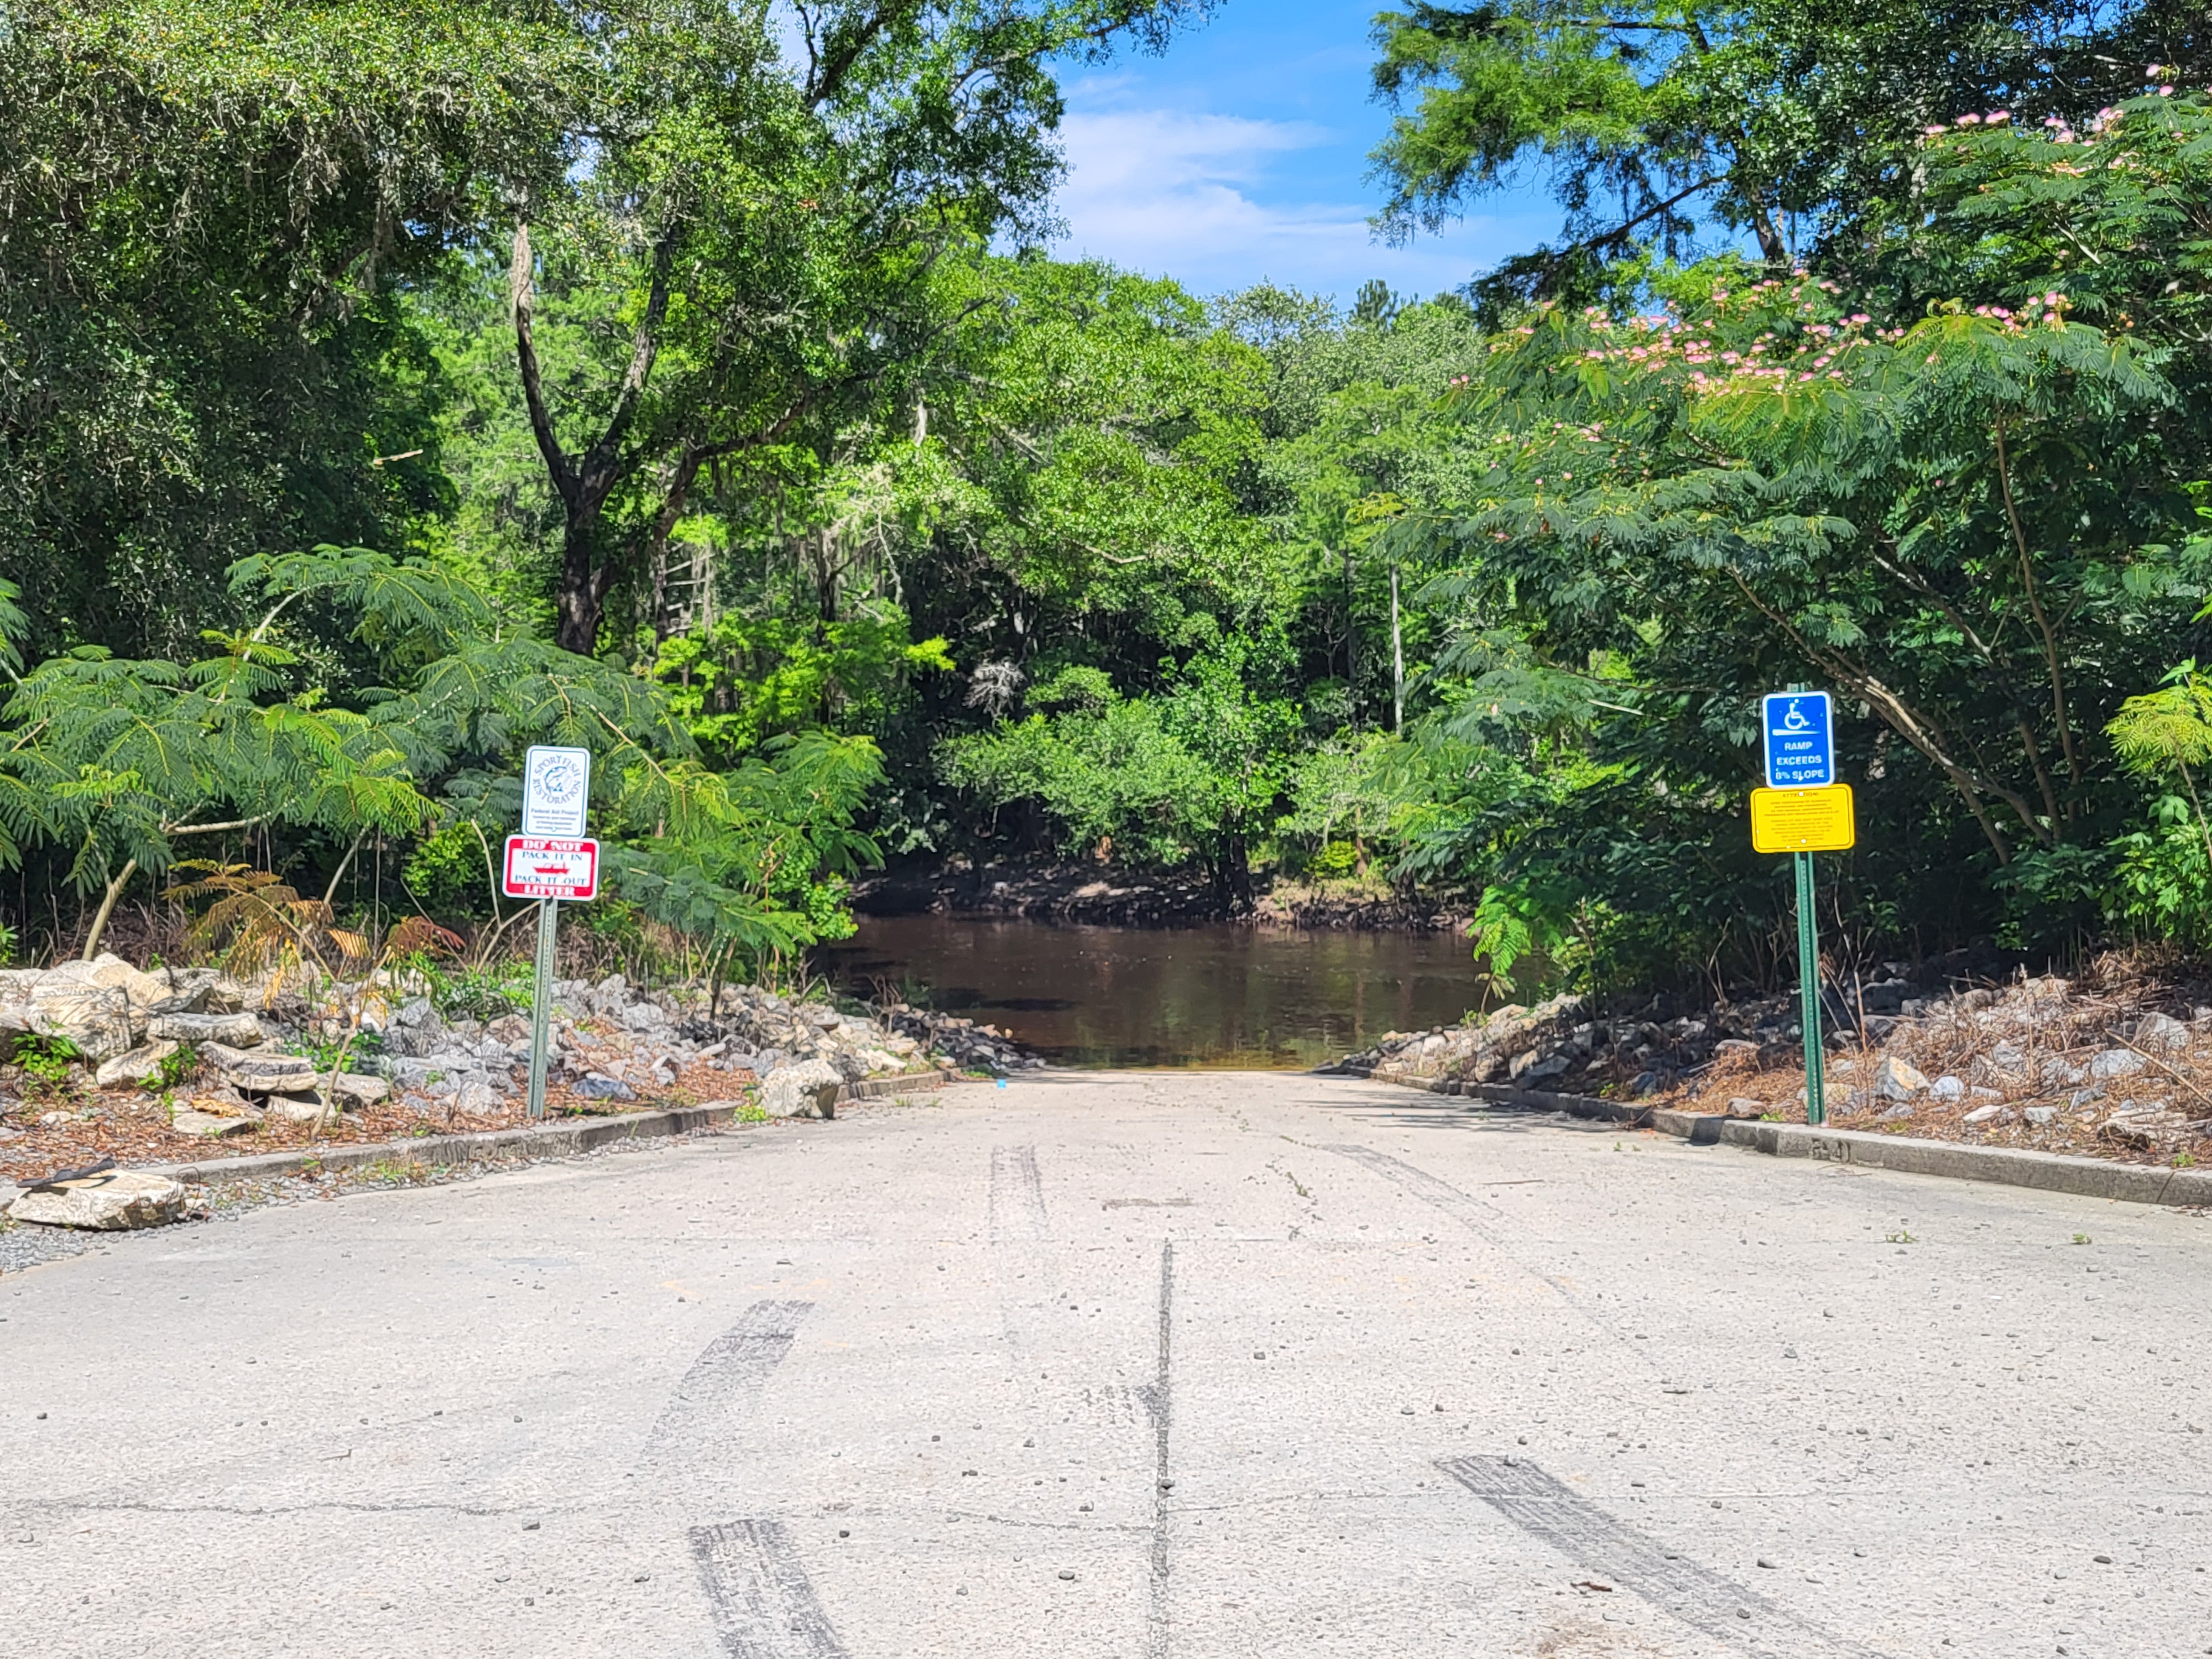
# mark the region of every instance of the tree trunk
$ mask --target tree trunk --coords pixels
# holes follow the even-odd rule
[[[1210,860],[1212,878],[1218,898],[1231,914],[1240,915],[1249,913],[1254,906],[1255,896],[1246,841],[1241,833],[1224,836]]]
[[[605,597],[611,583],[612,568],[598,558],[599,503],[571,508],[564,532],[562,563],[556,599],[556,641],[562,649],[582,656],[594,653],[604,612]]]
[[[627,443],[658,349],[669,295],[670,245],[665,238],[656,246],[647,304],[633,333],[630,359],[604,426],[591,447],[580,456],[570,456],[559,440],[547,399],[534,340],[534,261],[526,224],[517,225],[508,277],[517,365],[532,431],[564,513],[563,552],[556,600],[556,641],[563,649],[582,655],[594,652],[614,570],[601,544],[605,504],[640,462]]]
[[[1404,671],[1400,598],[1400,574],[1397,563],[1394,557],[1389,568],[1393,663],[1394,711],[1393,732],[1402,732]]]
[[[122,891],[137,869],[137,861],[134,858],[128,860],[114,881],[109,884],[102,902],[94,918],[82,951],[81,959],[88,963],[95,957],[100,940]]]

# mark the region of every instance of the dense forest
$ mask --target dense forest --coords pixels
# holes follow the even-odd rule
[[[1349,307],[1271,286],[1209,298],[1161,276],[1051,258],[1062,74],[1114,53],[1170,51],[1207,0],[0,0],[0,840],[9,949],[38,960],[171,922],[216,946],[252,894],[354,951],[392,933],[505,949],[489,861],[518,816],[520,752],[538,740],[591,746],[611,896],[581,920],[609,949],[726,969],[789,957],[848,928],[848,883],[884,859],[1051,857],[1201,873],[1230,913],[1271,881],[1449,896],[1475,917],[1474,950],[1501,980],[1525,958],[1590,985],[1786,981],[1790,872],[1748,846],[1759,693],[1797,683],[1833,690],[1861,844],[1820,864],[1823,925],[1860,959],[1979,942],[2061,955],[2112,938],[2212,945],[2212,49],[2203,9],[2173,3],[1751,0],[1589,9],[1547,0],[1387,11],[1374,21],[1378,235],[1416,238],[1515,180],[1545,179],[1564,215],[1555,240],[1426,299],[1369,284]]]

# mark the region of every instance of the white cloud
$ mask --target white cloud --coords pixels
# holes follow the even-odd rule
[[[1103,258],[1127,268],[1174,276],[1201,292],[1231,290],[1267,277],[1311,291],[1347,295],[1360,281],[1378,275],[1402,291],[1429,292],[1462,283],[1498,251],[1531,240],[1528,225],[1513,220],[1472,220],[1453,235],[1395,250],[1374,241],[1363,204],[1279,200],[1274,174],[1299,154],[1330,147],[1335,135],[1316,125],[1164,109],[1070,112],[1061,128],[1070,170],[1058,202],[1070,232],[1057,251],[1072,256]]]

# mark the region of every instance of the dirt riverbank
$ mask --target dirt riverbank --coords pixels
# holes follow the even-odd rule
[[[1464,926],[1464,919],[1449,902],[1398,894],[1368,882],[1315,883],[1263,878],[1251,908],[1239,910],[1200,874],[1135,872],[1098,866],[1013,860],[980,864],[958,859],[897,864],[855,884],[854,906],[865,915],[957,914],[1125,926],[1172,926],[1225,921],[1317,930],[1442,932]]]

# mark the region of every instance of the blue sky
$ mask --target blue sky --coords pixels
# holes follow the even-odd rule
[[[1063,131],[1070,171],[1059,200],[1070,234],[1054,249],[1063,255],[1098,257],[1147,274],[1173,276],[1199,293],[1217,294],[1267,279],[1348,302],[1361,282],[1379,276],[1401,294],[1421,296],[1457,286],[1498,259],[1556,234],[1559,211],[1534,190],[1491,198],[1444,232],[1395,249],[1375,240],[1365,221],[1379,202],[1378,187],[1364,179],[1368,153],[1387,131],[1391,112],[1370,99],[1370,19],[1384,0],[1225,0],[1212,21],[1176,41],[1163,57],[1119,55],[1107,66],[1071,66],[1063,77],[1069,110]]]

